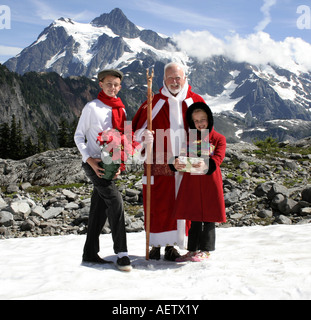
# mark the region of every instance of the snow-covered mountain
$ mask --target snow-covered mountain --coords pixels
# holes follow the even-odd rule
[[[251,141],[257,134],[261,137],[272,135],[280,140],[308,136],[311,131],[311,73],[297,73],[272,65],[257,66],[247,63],[235,62],[223,56],[215,56],[202,62],[180,51],[177,44],[170,38],[152,31],[138,27],[128,19],[120,9],[114,9],[108,14],[103,14],[89,23],[78,23],[68,18],[61,18],[55,21],[40,34],[37,40],[18,55],[4,63],[9,69],[21,74],[31,71],[41,72],[54,71],[63,77],[74,76],[85,76],[89,78],[95,78],[99,70],[106,68],[119,68],[126,74],[122,90],[131,109],[136,109],[145,100],[146,69],[151,67],[155,68],[154,91],[156,92],[162,85],[164,64],[172,60],[182,63],[187,69],[189,81],[194,91],[202,95],[216,114],[216,128],[232,140],[241,139]],[[282,125],[271,120],[282,120]],[[294,127],[291,120],[296,120]]]
[[[180,52],[176,54],[176,48],[173,47],[172,42],[168,37],[162,36],[150,30],[139,28],[129,21],[120,9],[115,9],[111,13],[102,15],[94,20],[90,23],[81,23],[75,22],[68,18],[61,18],[55,21],[40,34],[37,40],[31,45],[23,50],[19,55],[5,63],[8,68],[22,74],[29,71],[55,71],[64,77],[71,76],[86,76],[90,78],[95,77],[101,69],[113,67],[124,68],[129,66],[135,61],[144,61],[148,57],[152,58],[156,61],[170,60],[178,58],[181,63],[188,58]],[[149,67],[155,65],[152,60]]]

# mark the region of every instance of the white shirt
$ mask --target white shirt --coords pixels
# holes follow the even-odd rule
[[[99,146],[100,145],[96,143],[98,134],[103,131],[107,130],[112,129],[112,108],[106,105],[98,99],[96,99],[86,104],[82,111],[82,113],[78,123],[74,137],[74,140],[82,156],[83,163],[90,157],[93,158],[101,158],[101,151]]]

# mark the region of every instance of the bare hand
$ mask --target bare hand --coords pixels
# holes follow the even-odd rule
[[[192,166],[193,168],[200,169],[200,171],[204,172],[204,171],[208,169],[208,167],[203,160],[197,163],[193,163]]]
[[[142,137],[144,137],[143,142],[145,144],[152,144],[154,141],[154,136],[153,138],[154,131],[151,131],[146,129],[143,133]]]
[[[180,163],[178,158],[176,159],[175,160],[173,164],[176,170],[179,171],[180,171],[186,168],[186,166],[187,165],[183,164]]]
[[[117,173],[116,173],[113,179],[113,180],[117,179],[117,177],[121,174],[121,170],[120,167]]]
[[[87,160],[87,162],[92,168],[98,177],[101,178],[103,174],[104,176],[104,171],[105,171],[99,164],[102,160],[99,158],[93,158],[89,157]]]
[[[200,162],[192,164],[192,167],[195,168],[199,168],[203,167],[204,163],[205,162]]]

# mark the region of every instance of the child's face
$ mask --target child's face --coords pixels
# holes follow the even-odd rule
[[[113,75],[107,75],[103,80],[99,82],[99,86],[103,89],[104,93],[110,97],[116,97],[121,88],[121,79],[117,77],[111,76]]]
[[[200,131],[208,128],[208,118],[207,114],[203,111],[199,111],[192,114],[192,118],[195,125],[196,129]]]

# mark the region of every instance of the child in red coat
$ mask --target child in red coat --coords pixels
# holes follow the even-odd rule
[[[215,222],[226,222],[225,206],[223,190],[223,184],[220,166],[225,156],[226,146],[226,140],[224,136],[216,132],[213,127],[213,116],[209,107],[205,103],[199,102],[190,106],[186,115],[188,124],[190,129],[196,129],[199,145],[197,149],[197,156],[203,156],[203,142],[208,141],[209,156],[205,158],[203,157],[201,162],[191,165],[197,170],[201,170],[202,174],[184,173],[176,202],[175,213],[177,219],[182,219],[191,220],[191,225],[188,237],[188,253],[175,261],[177,262],[192,261],[199,262],[208,258],[211,251],[215,251]],[[181,163],[181,158],[176,158],[174,164],[174,169],[178,171],[185,171],[185,164]],[[190,149],[188,144],[188,155]],[[206,136],[206,132],[210,133]]]

